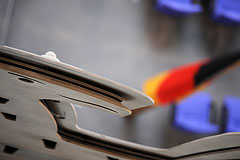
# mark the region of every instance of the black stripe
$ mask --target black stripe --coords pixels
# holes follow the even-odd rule
[[[234,52],[226,53],[222,55],[212,59],[206,64],[201,67],[200,68],[198,72],[195,76],[194,78],[195,86],[199,85],[205,81],[208,80],[217,74],[221,71],[232,65],[240,59],[240,51],[236,51]]]

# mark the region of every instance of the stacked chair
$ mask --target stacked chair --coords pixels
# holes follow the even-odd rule
[[[235,24],[240,23],[240,1],[238,0],[215,0],[214,3],[212,11],[212,19],[217,22],[228,25],[229,24]]]
[[[175,127],[191,132],[202,134],[206,134],[211,133],[213,134],[218,132],[219,128],[217,125],[210,122],[211,116],[211,111],[213,111],[213,107],[211,97],[208,93],[200,92],[195,94],[194,94],[180,102],[180,103],[176,104],[174,112],[174,118],[173,123]]]
[[[231,96],[226,96],[223,103],[222,114],[222,120],[221,118],[222,124],[223,132],[240,132],[240,98]]]
[[[207,4],[206,6],[207,6],[206,10],[211,14],[209,15],[213,21],[224,24],[235,24],[240,23],[240,1],[238,0],[156,0],[156,9],[165,14],[175,16],[191,15],[203,12],[203,8],[206,7],[202,4]]]
[[[221,115],[220,122],[216,124],[216,106],[214,106],[210,94],[203,92],[198,92],[176,104],[174,104],[173,120],[172,122],[173,126],[177,128],[188,132],[200,134],[214,134],[222,132],[240,132],[240,98],[235,97],[231,96],[228,96],[224,98],[223,106],[221,110]]]
[[[192,3],[192,0],[157,0],[156,3],[156,8],[160,11],[166,14],[176,16],[180,16],[185,15],[194,14],[202,12],[202,8],[200,4],[196,4]]]

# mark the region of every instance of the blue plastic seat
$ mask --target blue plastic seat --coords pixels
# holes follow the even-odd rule
[[[191,1],[193,0],[157,0],[156,3],[156,8],[160,11],[166,14],[172,15],[175,16],[180,16],[184,15],[193,14],[197,13],[202,12],[202,8],[200,4],[195,4]]]
[[[240,98],[229,96],[224,99],[224,106],[226,110],[226,116],[225,132],[240,132]]]
[[[202,134],[207,134],[216,133],[219,131],[219,127],[216,125],[209,122],[210,118],[210,114],[212,105],[211,97],[208,93],[198,92],[200,93],[196,93],[180,102],[180,103],[176,104],[176,106],[174,114],[174,120],[173,122],[176,127],[183,129],[187,131]]]
[[[212,15],[213,20],[216,20],[214,21],[219,22],[225,24],[229,24],[240,23],[240,1],[238,0],[215,0],[214,3]]]

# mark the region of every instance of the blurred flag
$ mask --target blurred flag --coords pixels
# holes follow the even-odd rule
[[[178,101],[183,98],[189,95],[199,89],[204,87],[208,85],[211,80],[219,74],[235,65],[238,61],[240,57],[240,52],[233,52],[231,53],[227,53],[214,58],[211,58],[203,60],[177,67],[158,74],[148,79],[144,82],[143,88],[144,92],[155,100],[155,105],[163,104],[167,104]]]

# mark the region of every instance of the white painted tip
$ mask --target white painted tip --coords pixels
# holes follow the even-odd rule
[[[44,54],[46,55],[41,55],[41,56],[50,60],[56,61],[60,62],[60,61],[57,57],[55,53],[51,51],[49,51]]]

